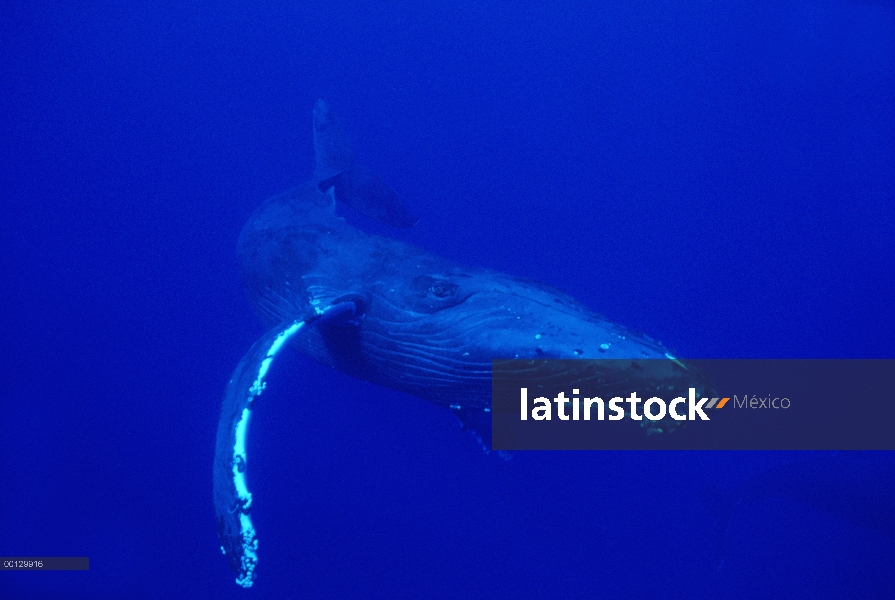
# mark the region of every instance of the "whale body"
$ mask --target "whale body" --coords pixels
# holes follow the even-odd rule
[[[391,188],[374,173],[355,164],[347,134],[324,101],[319,101],[313,114],[316,167],[312,181],[266,200],[254,213],[241,233],[238,244],[242,283],[268,331],[240,362],[225,392],[218,434],[214,470],[216,511],[222,549],[241,586],[251,586],[257,563],[257,539],[249,516],[252,500],[246,485],[246,438],[253,401],[263,392],[266,375],[277,353],[286,345],[345,374],[420,397],[449,409],[490,448],[491,360],[495,359],[590,358],[657,359],[678,363],[660,342],[611,322],[560,291],[540,283],[490,270],[461,265],[397,240],[360,231],[336,214],[340,202],[395,227],[409,227],[417,221]],[[658,430],[667,425],[648,423]]]

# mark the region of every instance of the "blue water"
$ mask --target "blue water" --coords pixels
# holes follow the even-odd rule
[[[211,498],[211,465],[221,393],[233,367],[263,331],[240,287],[234,246],[241,227],[261,200],[308,179],[313,167],[310,115],[316,98],[326,97],[351,132],[359,158],[389,181],[422,219],[413,230],[391,234],[454,260],[530,277],[561,288],[614,321],[649,333],[685,357],[895,357],[895,6],[888,1],[790,0],[757,3],[333,0],[328,2],[4,3],[0,11],[0,230],[3,312],[0,399],[0,555],[90,556],[89,572],[0,573],[0,598],[84,598],[892,598],[895,594],[895,539],[794,502],[766,500],[733,511],[721,566],[713,558],[713,523],[699,496],[706,486],[732,487],[804,453],[517,453],[509,462],[483,452],[445,409],[329,371],[293,353],[278,363],[254,419],[250,443],[260,559],[257,583],[250,592],[237,588],[219,550]]]

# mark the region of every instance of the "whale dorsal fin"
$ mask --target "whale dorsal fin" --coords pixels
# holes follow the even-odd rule
[[[340,122],[322,98],[315,106],[313,118],[315,157],[316,162],[314,181],[322,193],[332,189],[335,198],[365,215],[377,219],[395,227],[404,228],[412,226],[418,221],[403,204],[396,192],[375,173],[369,169],[355,164],[351,143]]]

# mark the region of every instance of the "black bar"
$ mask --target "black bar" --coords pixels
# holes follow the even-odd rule
[[[24,571],[74,570],[89,570],[89,557],[0,557],[0,570],[11,571],[11,570]]]

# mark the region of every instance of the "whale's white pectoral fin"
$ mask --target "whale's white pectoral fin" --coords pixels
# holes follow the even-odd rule
[[[252,586],[257,559],[257,539],[249,514],[253,498],[246,484],[246,466],[247,462],[246,443],[251,412],[255,400],[265,390],[265,378],[274,359],[289,339],[307,325],[305,320],[297,320],[286,323],[272,330],[255,343],[236,368],[225,392],[217,436],[213,474],[215,508],[219,535],[230,566],[237,574],[236,582],[243,587]]]
[[[231,568],[237,573],[236,583],[245,588],[252,586],[258,559],[257,553],[258,541],[250,516],[252,497],[246,482],[247,451],[246,444],[251,413],[256,398],[262,394],[266,385],[265,379],[275,358],[290,339],[302,330],[320,321],[351,319],[355,317],[359,308],[355,301],[343,301],[319,310],[306,318],[285,322],[270,331],[255,343],[237,366],[225,391],[217,435],[213,473],[214,499],[218,529],[223,551]]]

